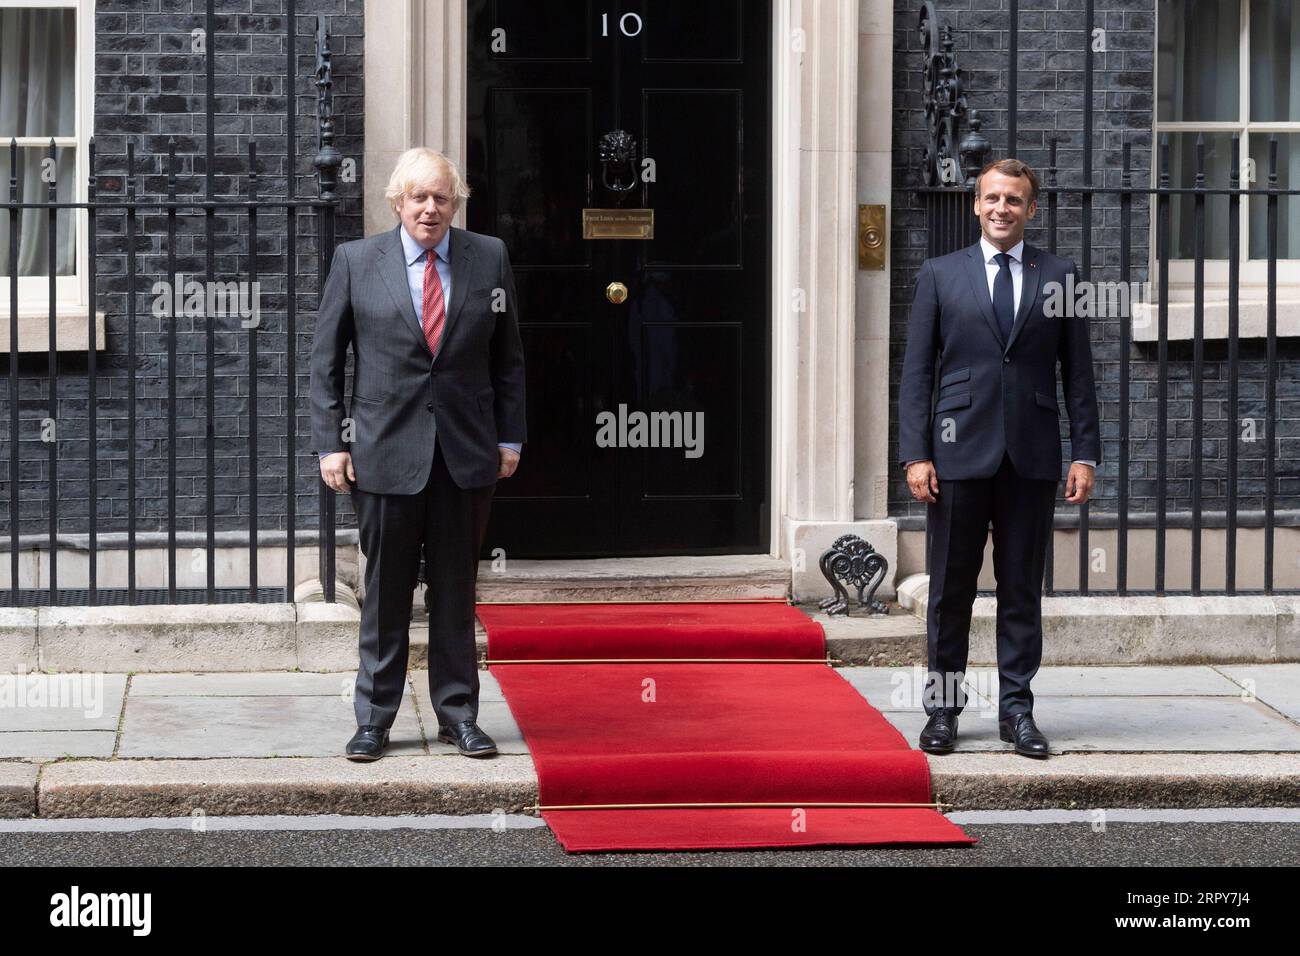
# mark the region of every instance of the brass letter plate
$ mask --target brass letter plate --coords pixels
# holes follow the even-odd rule
[[[654,239],[654,209],[600,209],[584,208],[583,213],[583,239],[626,239],[649,240]]]

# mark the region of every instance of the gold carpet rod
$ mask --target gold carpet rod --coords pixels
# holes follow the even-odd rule
[[[698,808],[721,809],[754,808],[921,808],[937,809],[956,805],[941,802],[927,803],[877,803],[831,802],[724,802],[720,803],[656,803],[577,805],[540,805],[536,803],[526,809],[534,812],[547,811],[578,810],[640,809],[694,809]]]
[[[722,604],[726,603],[749,604],[766,604],[794,606],[794,602],[787,598],[687,598],[668,600],[657,598],[631,598],[618,600],[563,599],[527,600],[475,600],[477,605],[541,605],[564,604],[589,605],[650,604]]]
[[[831,666],[845,662],[828,656],[824,659],[799,658],[795,659],[751,658],[620,658],[556,659],[482,660],[488,666],[500,664],[580,664],[603,663],[793,663],[815,664]]]

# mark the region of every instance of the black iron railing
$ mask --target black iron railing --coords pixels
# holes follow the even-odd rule
[[[165,165],[165,197],[140,198],[136,181],[141,171],[134,142],[127,142],[121,176],[101,174],[91,139],[86,201],[58,201],[55,182],[50,182],[46,201],[20,201],[17,140],[9,142],[11,173],[3,203],[9,230],[8,476],[9,588],[0,591],[0,605],[293,601],[295,585],[295,548],[299,541],[295,495],[298,391],[297,352],[298,241],[303,213],[315,219],[319,289],[324,286],[334,246],[335,189],[341,157],[334,144],[330,37],[323,17],[317,17],[315,44],[319,143],[314,161],[320,189],[316,197],[297,196],[297,17],[294,0],[288,0],[284,24],[285,70],[285,195],[262,195],[255,144],[249,143],[242,191],[236,171],[233,195],[218,197],[215,104],[217,27],[214,0],[206,0],[206,160],[202,197],[180,195],[181,170],[174,139],[169,140]],[[285,576],[282,586],[262,587],[259,577],[259,446],[258,339],[267,331],[258,322],[248,326],[243,358],[247,395],[248,586],[217,588],[217,366],[236,356],[218,352],[216,315],[204,310],[204,447],[206,587],[178,588],[178,344],[178,227],[200,215],[203,221],[207,289],[218,283],[246,282],[255,290],[267,255],[258,251],[259,217],[284,217],[285,447]],[[48,496],[45,502],[24,502],[19,489],[24,464],[20,438],[19,228],[23,216],[48,215],[49,286],[47,367],[49,415],[55,417],[61,394],[57,341],[57,214],[60,209],[85,210],[88,245],[85,280],[89,305],[86,363],[87,429],[87,587],[59,587],[60,517],[60,455],[57,441],[48,441]],[[166,582],[140,584],[137,565],[139,437],[137,374],[138,300],[144,293],[137,255],[143,215],[164,216],[168,311],[161,320],[166,339]],[[96,223],[102,215],[121,216],[125,246],[124,332],[127,364],[125,441],[114,439],[115,450],[126,460],[126,589],[100,589],[98,580],[99,530],[97,509],[101,443],[97,425],[100,373],[96,351],[97,255],[102,252]],[[24,536],[20,534],[25,503],[48,507],[47,587],[21,588],[20,562]],[[334,601],[334,496],[321,481],[319,549],[325,600]],[[244,273],[217,276],[218,220],[242,220]],[[101,189],[101,178],[121,185],[113,194]],[[51,139],[48,158],[57,163],[58,150]]]
[[[1046,205],[1045,246],[1058,254],[1062,197],[1069,197],[1079,243],[1070,246],[1083,281],[1099,281],[1108,270],[1127,289],[1134,278],[1133,236],[1145,253],[1148,225],[1134,222],[1135,201],[1155,214],[1155,334],[1156,434],[1155,487],[1141,512],[1132,512],[1133,349],[1134,309],[1116,317],[1118,340],[1094,340],[1094,361],[1118,358],[1118,434],[1112,439],[1103,432],[1104,457],[1115,462],[1115,510],[1101,515],[1099,525],[1116,530],[1115,591],[1099,592],[1090,587],[1090,533],[1094,524],[1090,503],[1080,506],[1075,515],[1057,514],[1055,527],[1078,530],[1078,582],[1073,594],[1186,593],[1293,593],[1300,589],[1276,587],[1276,529],[1300,525],[1300,512],[1278,510],[1279,440],[1277,284],[1279,201],[1300,191],[1279,188],[1278,139],[1270,135],[1266,186],[1255,188],[1241,180],[1240,136],[1233,134],[1228,181],[1214,184],[1207,180],[1204,137],[1197,135],[1193,185],[1173,186],[1170,175],[1170,147],[1167,134],[1158,142],[1154,184],[1135,185],[1131,141],[1123,142],[1119,187],[1096,185],[1093,167],[1093,0],[1084,4],[1084,70],[1081,183],[1067,186],[1058,185],[1057,139],[1052,139],[1039,205]],[[924,48],[925,107],[931,133],[918,189],[928,225],[927,255],[943,255],[978,241],[980,229],[973,211],[974,178],[990,150],[956,63],[951,31],[939,24],[933,2],[923,4],[918,24]],[[1266,207],[1266,323],[1262,361],[1262,507],[1239,507],[1241,440],[1237,427],[1241,398],[1240,309],[1241,201],[1256,196]],[[1190,508],[1171,515],[1169,507],[1171,366],[1169,324],[1172,203],[1185,196],[1191,199],[1193,283],[1191,357],[1186,362],[1191,381]],[[1205,392],[1206,206],[1212,197],[1227,197],[1228,261],[1226,363],[1226,473],[1220,507],[1205,508]],[[1018,2],[1011,0],[1007,23],[1009,35],[1006,98],[1007,157],[1016,155],[1018,100]],[[1130,589],[1130,531],[1135,527],[1154,529],[1154,592]],[[1238,530],[1245,527],[1262,528],[1262,589],[1238,589]],[[1094,231],[1104,226],[1093,207],[1098,203],[1119,210],[1119,254],[1117,267],[1094,269]],[[1190,531],[1190,589],[1175,591],[1166,587],[1170,525]],[[1224,587],[1208,588],[1203,579],[1203,540],[1206,527],[1224,528]],[[1050,536],[1045,591],[1059,592],[1054,578]],[[972,130],[962,139],[960,121],[969,114]],[[1149,262],[1143,255],[1137,263],[1145,274]]]

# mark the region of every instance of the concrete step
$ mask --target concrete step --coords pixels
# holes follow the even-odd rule
[[[798,606],[814,620],[821,624],[825,632],[827,650],[830,656],[843,664],[884,667],[924,664],[926,659],[926,623],[897,605],[889,605],[889,614],[866,614],[855,608],[850,615],[829,616],[813,603]]]
[[[207,672],[265,670],[339,671],[357,667],[359,612],[345,603],[306,602],[297,604],[23,608],[0,608],[0,674],[31,672]],[[1236,597],[1044,598],[1043,665],[1226,664],[1300,662],[1300,600],[1293,596],[1240,596]],[[906,666],[925,663],[925,621],[892,605],[888,615],[866,615],[856,608],[850,616],[829,617],[811,604],[800,607],[825,627],[829,655],[845,665]],[[991,599],[979,598],[972,621],[969,664],[993,664],[996,660],[996,609]],[[427,622],[422,603],[411,630],[411,665],[427,662]],[[486,654],[486,638],[481,627],[476,627],[480,658]]]
[[[728,555],[545,561],[508,560],[500,570],[486,562],[479,576],[478,599],[484,602],[599,601],[729,601],[785,598],[789,594],[790,570],[787,562],[764,555]]]
[[[784,599],[790,594],[790,568],[786,562],[766,555],[727,555],[723,556],[684,556],[574,560],[505,560],[499,564],[487,560],[480,565],[477,593],[478,601],[490,603],[577,602],[676,602]],[[424,587],[417,588],[414,598],[414,613],[424,620]]]

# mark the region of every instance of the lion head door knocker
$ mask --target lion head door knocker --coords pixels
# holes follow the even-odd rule
[[[873,548],[870,543],[856,535],[843,535],[820,558],[819,565],[823,574],[834,590],[834,596],[820,601],[818,606],[831,615],[849,613],[849,597],[845,584],[856,588],[858,605],[865,606],[869,613],[887,614],[887,606],[882,602],[874,600],[874,594],[884,579],[888,568],[888,561]],[[869,584],[870,588],[864,599],[864,591]]]
[[[653,239],[654,209],[621,208],[628,197],[638,189],[640,182],[637,145],[634,137],[627,130],[617,129],[602,134],[597,147],[601,184],[606,192],[612,196],[612,208],[583,209],[583,239]]]
[[[620,129],[607,132],[602,136],[598,146],[598,156],[601,167],[601,181],[605,189],[614,194],[616,204],[621,205],[629,193],[636,189],[638,183],[637,168],[637,152],[635,139],[629,132]]]

